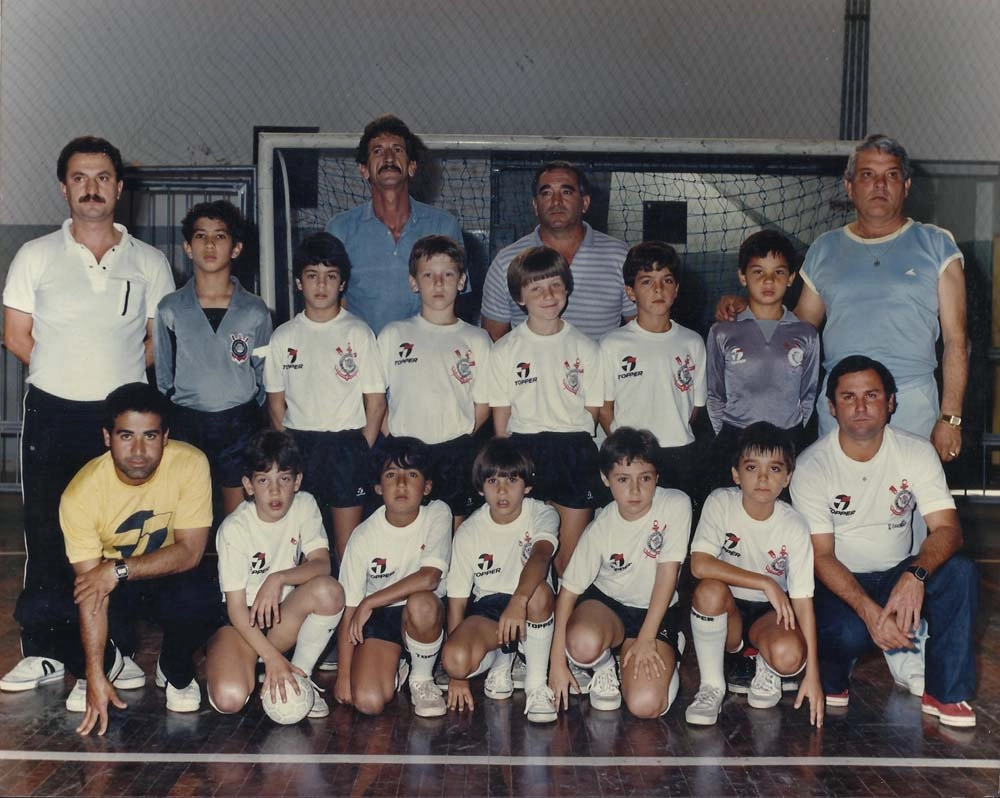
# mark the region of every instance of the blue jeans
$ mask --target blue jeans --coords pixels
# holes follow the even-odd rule
[[[957,555],[950,558],[926,580],[922,617],[927,620],[930,637],[925,646],[925,692],[944,704],[969,700],[975,689],[976,674],[972,648],[973,629],[978,606],[978,575],[974,564],[964,557]],[[821,683],[827,695],[842,693],[848,689],[851,668],[855,659],[875,647],[866,625],[853,609],[817,581],[814,604],[816,614]],[[868,596],[881,606],[885,605],[893,588],[912,560],[908,558],[888,571],[852,574]]]

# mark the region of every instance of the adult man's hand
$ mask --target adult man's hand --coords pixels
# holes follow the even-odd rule
[[[962,442],[961,429],[938,419],[931,433],[931,440],[942,462],[948,463],[956,459],[961,452]]]
[[[748,307],[748,303],[745,297],[737,295],[724,295],[719,300],[716,307],[715,322],[735,321],[737,315]]]
[[[883,622],[892,613],[886,613],[886,609],[873,602],[863,611],[859,615],[864,622],[873,641],[879,648],[885,651],[901,648],[912,648],[912,634],[901,630],[895,622]]]
[[[880,615],[877,624],[879,628],[891,627],[895,626],[897,631],[906,635],[908,640],[912,640],[916,629],[920,623],[920,616],[926,585],[910,573],[904,573],[894,587],[887,602]],[[895,616],[895,623],[892,622],[892,616]]]
[[[117,587],[118,578],[115,572],[115,564],[111,561],[102,561],[95,567],[77,576],[75,580],[74,591],[74,601],[82,610],[93,614],[97,613],[104,599]]]
[[[112,685],[105,676],[100,674],[99,678],[88,678],[87,685],[86,708],[83,720],[76,730],[80,735],[88,735],[96,725],[98,729],[97,733],[100,737],[105,734],[108,723],[108,706],[109,702],[119,709],[127,709],[127,704],[120,699]]]

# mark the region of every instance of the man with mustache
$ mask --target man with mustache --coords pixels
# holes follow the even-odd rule
[[[11,264],[3,294],[5,347],[28,367],[21,452],[26,560],[23,590],[16,604],[15,617],[21,625],[22,660],[0,680],[0,690],[21,691],[64,678],[64,652],[80,648],[72,593],[73,573],[67,560],[58,515],[60,495],[78,469],[103,451],[104,399],[111,390],[126,383],[145,380],[152,357],[150,327],[159,300],[175,288],[170,268],[162,252],[131,237],[125,227],[114,222],[115,209],[123,188],[123,163],[119,150],[104,139],[88,136],[69,141],[57,160],[57,177],[71,214],[59,230],[24,244]],[[145,683],[141,670],[129,659],[117,686],[136,688]]]
[[[409,256],[414,243],[424,236],[434,234],[444,235],[461,245],[463,238],[457,219],[450,213],[415,200],[409,193],[410,183],[425,152],[422,142],[400,118],[387,114],[375,119],[366,126],[357,148],[356,157],[362,177],[369,182],[372,197],[370,201],[333,217],[325,229],[345,245],[352,267],[352,277],[344,296],[344,306],[367,323],[377,335],[388,322],[409,318],[420,311],[419,295],[411,290],[409,283]]]

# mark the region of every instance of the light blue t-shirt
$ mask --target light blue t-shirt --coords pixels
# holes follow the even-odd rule
[[[351,273],[345,297],[349,310],[367,323],[377,335],[388,322],[409,318],[420,311],[420,298],[410,289],[408,263],[413,244],[423,236],[434,234],[446,235],[462,245],[463,239],[461,229],[456,218],[448,212],[411,199],[409,216],[398,242],[384,223],[375,216],[371,200],[336,216],[326,225],[326,231],[343,242],[351,262]]]

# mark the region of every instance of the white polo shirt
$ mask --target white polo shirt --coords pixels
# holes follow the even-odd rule
[[[25,243],[12,261],[3,294],[4,306],[32,315],[34,347],[31,352],[27,382],[46,392],[70,401],[95,401],[104,399],[111,390],[129,382],[146,382],[145,344],[147,319],[154,318],[159,301],[174,289],[173,277],[164,253],[130,236],[125,226],[114,224],[122,239],[98,262],[91,251],[73,238],[69,218],[57,231]]]

